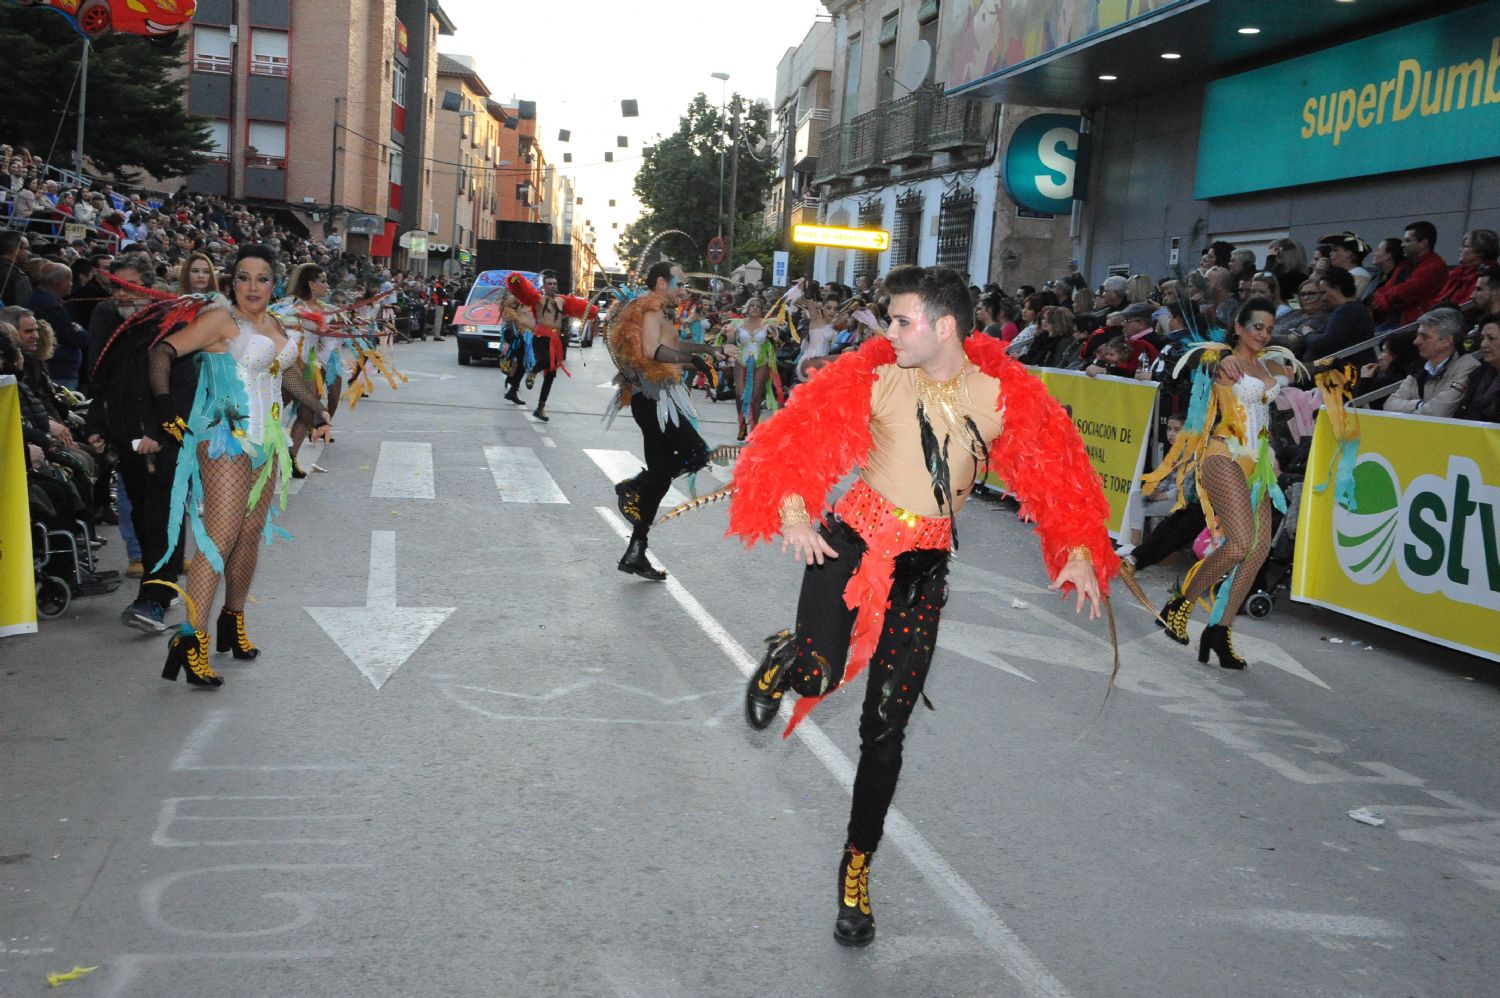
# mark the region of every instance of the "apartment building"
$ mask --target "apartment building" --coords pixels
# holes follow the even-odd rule
[[[283,208],[296,223],[316,233],[342,232],[348,250],[403,265],[406,252],[398,246],[398,231],[421,230],[431,195],[424,163],[428,154],[437,35],[453,33],[454,26],[435,0],[199,0],[187,56],[189,110],[210,118],[215,156],[187,180],[189,188]]]
[[[765,209],[765,223],[768,230],[782,233],[785,246],[792,225],[817,222],[820,193],[813,180],[824,130],[828,127],[831,106],[834,30],[831,21],[816,21],[798,46],[788,49],[779,63],[773,113],[774,126],[772,148],[777,164]]]
[[[823,224],[882,228],[891,232],[891,249],[877,254],[819,247],[814,256],[814,277],[851,284],[859,276],[875,276],[901,263],[954,267],[976,284],[992,279],[1009,287],[1023,280],[1039,283],[1058,272],[1068,255],[1067,218],[1027,218],[1003,198],[999,141],[1035,109],[946,96],[953,83],[940,77],[945,48],[968,44],[948,27],[962,20],[944,16],[942,0],[902,3],[885,0],[824,0],[832,19],[833,51],[828,100],[828,122],[818,139],[816,157],[792,161],[808,167],[818,194],[817,212]],[[812,105],[799,105],[798,117],[811,119]],[[804,202],[797,208],[810,215],[812,204]]]

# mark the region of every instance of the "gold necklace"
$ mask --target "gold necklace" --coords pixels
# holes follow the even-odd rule
[[[948,429],[950,435],[966,441],[968,436],[963,414],[969,402],[966,365],[953,378],[940,382],[933,380],[918,368],[909,368],[912,385],[924,412],[930,415],[934,410],[941,416]]]

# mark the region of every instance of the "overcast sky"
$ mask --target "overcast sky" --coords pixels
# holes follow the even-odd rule
[[[724,84],[709,75],[716,71],[729,72],[728,92],[773,101],[778,63],[788,48],[797,46],[825,7],[816,0],[764,0],[746,4],[661,0],[633,4],[595,0],[562,0],[521,6],[485,0],[442,0],[442,5],[457,27],[455,36],[439,38],[440,52],[474,56],[478,70],[496,100],[528,99],[538,102],[538,135],[548,161],[574,177],[583,200],[580,219],[592,221],[599,236],[597,248],[605,265],[614,264],[613,242],[640,211],[631,191],[643,144],[674,131],[690,99],[701,90],[717,102]],[[620,100],[637,99],[641,116],[622,118]],[[569,143],[558,143],[559,128],[572,131]],[[629,136],[629,149],[617,148],[617,135]],[[562,152],[573,153],[572,167],[562,165]],[[614,152],[615,163],[604,163],[604,152]]]

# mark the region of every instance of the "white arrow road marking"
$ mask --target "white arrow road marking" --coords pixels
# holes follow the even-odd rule
[[[402,372],[410,377],[434,379],[440,381],[453,380],[456,376],[452,374],[442,373],[434,373],[403,368]]]
[[[497,489],[504,502],[569,504],[569,500],[546,470],[533,448],[490,445],[483,448]]]
[[[372,498],[392,498],[435,499],[435,487],[432,444],[425,442],[382,441],[370,494]]]
[[[457,608],[413,607],[402,608],[396,605],[395,533],[391,531],[372,531],[370,567],[366,607],[306,607],[307,611],[378,691],[390,678]]]
[[[944,620],[940,628],[938,642],[939,647],[959,653],[973,660],[1032,682],[1037,681],[990,650],[992,645],[988,633],[962,621]],[[1028,657],[1035,658],[1048,658],[1057,651],[1056,639],[1050,641],[1036,636],[1025,635],[1021,632],[1011,631],[1007,635],[1004,645],[1008,650],[1016,650]],[[1025,641],[1028,637],[1034,640],[1035,648],[1027,647],[1032,643]]]

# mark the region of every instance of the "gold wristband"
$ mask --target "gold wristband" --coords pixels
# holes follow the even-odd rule
[[[1081,560],[1093,565],[1093,559],[1091,551],[1087,546],[1080,545],[1069,549],[1068,556],[1068,561]]]
[[[803,498],[800,494],[792,493],[784,498],[779,509],[780,520],[783,528],[798,524],[810,524],[811,521]]]

